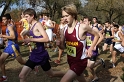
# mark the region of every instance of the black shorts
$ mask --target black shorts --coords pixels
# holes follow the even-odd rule
[[[40,65],[43,70],[43,71],[47,71],[51,69],[51,65],[50,65],[49,61],[45,61],[47,62],[43,65],[41,65],[41,62],[34,62],[30,60],[28,60],[25,65],[29,67],[33,70],[35,66]]]
[[[109,45],[113,44],[112,39],[111,38],[107,38],[106,40],[105,38],[105,43]]]
[[[92,55],[91,58],[88,58],[92,61],[96,61],[96,60],[98,56],[99,55]]]

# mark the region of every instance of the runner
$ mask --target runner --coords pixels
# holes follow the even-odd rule
[[[54,29],[54,25],[52,21],[52,19],[51,21],[48,14],[43,14],[43,18],[42,22],[41,22],[49,38],[49,42],[47,43],[45,43],[45,47],[50,48],[52,47],[50,45],[53,40],[53,31],[52,30]]]
[[[43,13],[39,14],[39,20],[37,21],[42,22],[43,20],[43,14],[41,14]]]
[[[122,25],[121,30],[123,39],[122,37],[122,40],[121,44],[124,48],[124,25]]]
[[[20,22],[23,28],[23,29],[20,34],[20,35],[23,41],[25,38],[30,38],[28,37],[29,27],[30,25],[26,19],[23,14],[23,11],[21,17],[22,19],[18,22]],[[22,43],[22,45],[28,45],[30,52],[32,52],[32,47],[31,49],[30,43],[25,44],[27,43]]]
[[[22,69],[19,75],[20,81],[21,82],[26,82],[26,79],[29,73],[33,70],[35,66],[40,65],[42,68],[46,73],[48,75],[51,77],[56,76],[63,76],[65,73],[58,71],[52,71],[51,66],[49,62],[49,55],[47,51],[46,49],[45,51],[44,42],[48,42],[49,40],[49,39],[43,27],[40,22],[39,22],[35,20],[36,18],[36,12],[32,9],[29,8],[25,10],[24,13],[25,18],[26,18],[31,25],[29,32],[29,35],[33,37],[31,38],[27,38],[24,40],[26,43],[31,42],[34,44],[34,48],[30,54],[29,58],[25,65]]]
[[[117,52],[123,56],[124,54],[124,47],[122,47],[121,43],[123,36],[122,38],[122,33],[123,32],[119,31],[119,25],[114,25],[114,39],[111,41],[115,42],[114,51],[113,49],[112,56],[112,67],[114,68],[115,67],[116,59]]]
[[[2,75],[3,75],[0,79],[0,81],[7,81],[6,70],[5,72],[5,67],[4,63],[6,59],[10,56],[14,57],[19,63],[23,65],[24,63],[25,65],[25,62],[22,58],[20,54],[19,47],[20,46],[16,43],[17,41],[17,35],[15,34],[17,34],[15,30],[14,29],[14,25],[10,24],[11,17],[7,15],[4,15],[2,18],[2,22],[3,22],[5,26],[6,24],[6,35],[0,35],[0,37],[4,38],[4,40],[6,40],[5,44],[6,46],[3,51],[3,52],[0,57],[0,66],[2,71]]]
[[[24,36],[28,33],[29,29],[29,25],[30,26],[28,22],[24,16],[22,12],[21,18],[23,18],[19,21],[23,27],[23,29],[20,34],[21,37],[24,41]]]
[[[53,22],[49,19],[49,15],[48,14],[44,14],[43,17],[42,25],[44,26],[44,30],[45,28],[47,35],[48,33],[49,41],[51,41],[53,40],[52,35],[52,30],[54,27]]]
[[[108,45],[110,45],[110,55],[113,50],[113,45],[112,38],[114,37],[113,34],[113,29],[110,25],[110,22],[106,21],[108,22],[105,22],[104,34],[103,34],[105,37],[105,41],[103,47],[103,51],[109,50],[108,49]]]
[[[93,22],[92,27],[96,27],[100,32],[103,28],[102,25],[98,23],[98,18],[97,17],[93,17],[92,20]]]
[[[98,40],[99,36],[97,33],[98,32],[93,31],[87,24],[80,24],[77,20],[77,10],[75,5],[71,4],[70,5],[64,6],[62,9],[62,16],[65,21],[66,23],[67,21],[67,25],[66,27],[62,29],[61,37],[61,41],[56,41],[59,43],[57,43],[60,48],[63,49],[65,48],[65,43],[66,41],[67,55],[67,60],[70,68],[63,77],[60,82],[72,82],[75,78],[80,82],[86,82],[85,78],[84,77],[83,72],[87,66],[87,57],[91,57],[92,53],[92,51],[94,48]],[[94,35],[94,40],[91,47],[88,49],[87,54],[86,54],[85,50],[86,52],[86,32],[90,33]]]
[[[59,35],[60,33],[65,26],[66,24],[65,20],[64,20],[62,17],[59,25],[59,30],[58,28],[59,31]],[[58,59],[54,61],[56,64],[60,64],[62,54],[64,50],[59,48],[59,54]],[[61,38],[60,34],[59,36],[59,40]]]
[[[97,27],[95,27],[90,24],[91,20],[90,17],[84,17],[83,19],[83,23],[88,24],[92,29],[98,33],[100,37],[96,45],[95,44],[95,48],[94,48],[92,57],[89,59],[88,60],[87,68],[88,67],[91,69],[89,70],[93,76],[92,82],[98,81],[98,78],[95,72],[94,68],[99,65],[102,64],[105,69],[105,64],[103,59],[101,58],[100,60],[96,61],[97,58],[99,54],[98,51],[98,47],[99,43],[103,40],[103,36],[100,31],[99,31]],[[93,39],[94,41],[94,36],[88,33],[87,34],[87,49],[89,49],[92,44]]]

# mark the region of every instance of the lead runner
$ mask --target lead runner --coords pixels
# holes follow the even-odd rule
[[[65,43],[66,41],[67,55],[67,60],[70,68],[63,77],[60,82],[72,82],[75,77],[79,82],[86,82],[86,81],[83,75],[83,72],[87,66],[87,57],[91,57],[92,53],[92,51],[94,48],[97,42],[99,37],[98,33],[97,33],[90,28],[87,24],[82,24],[84,23],[80,24],[77,20],[77,10],[75,5],[71,4],[70,5],[64,6],[62,9],[62,16],[67,23],[67,26],[66,27],[62,29],[61,35],[62,35],[60,43],[58,40],[57,42],[57,46],[58,44],[59,48],[64,49],[65,47]],[[86,55],[86,34],[87,32],[93,35],[94,35],[94,39],[91,47],[88,50]]]

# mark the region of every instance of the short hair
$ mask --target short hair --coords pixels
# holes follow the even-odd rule
[[[75,18],[76,21],[77,19],[77,14],[78,14],[76,6],[74,4],[70,4],[68,5],[67,5],[61,8],[62,10],[63,11],[64,11]]]
[[[37,18],[36,13],[34,9],[29,8],[27,9],[23,12],[24,15],[29,14],[27,15],[33,16],[34,14],[34,19],[36,19]]]
[[[108,21],[104,22],[110,24],[112,24]]]
[[[98,23],[98,18],[97,17],[93,17],[93,20],[95,18]]]
[[[119,28],[119,25],[115,24],[113,26],[117,28]]]
[[[83,19],[88,19],[88,21],[92,21],[92,18],[89,16],[84,16]]]
[[[6,17],[7,20],[11,20],[11,15],[8,13],[7,13],[1,17]]]
[[[49,13],[43,13],[43,16],[45,16],[49,17]]]

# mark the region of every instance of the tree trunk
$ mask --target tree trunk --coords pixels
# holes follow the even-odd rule
[[[12,0],[8,0],[6,3],[6,4],[1,14],[1,18],[3,16],[10,5]]]

